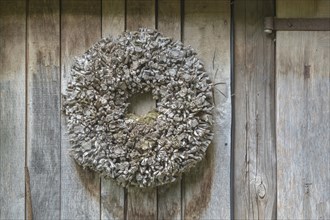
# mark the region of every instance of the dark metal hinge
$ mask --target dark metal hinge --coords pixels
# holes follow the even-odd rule
[[[274,31],[330,31],[330,18],[283,18],[269,17],[265,17],[264,22],[264,31],[267,33],[271,33]]]

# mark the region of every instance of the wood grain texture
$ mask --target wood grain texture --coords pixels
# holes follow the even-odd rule
[[[148,189],[128,188],[127,193],[127,201],[126,219],[157,219],[157,192],[156,188]],[[126,22],[127,30],[132,31],[136,30],[141,27],[155,28],[155,0],[127,0]],[[132,112],[139,115],[145,114],[156,106],[156,102],[152,99],[151,95],[145,94],[141,94],[143,95],[138,95],[131,99],[131,105],[133,107],[128,110]]]
[[[110,35],[114,37],[115,37],[122,33],[125,29],[125,0],[102,0],[102,37],[106,37]]]
[[[101,219],[124,219],[124,197],[124,188],[120,186],[110,179],[106,179],[102,178],[101,181]],[[115,37],[124,31],[125,27],[125,0],[102,0],[102,37],[112,36]]]
[[[125,208],[124,203],[125,196],[124,195],[124,188],[120,186],[112,180],[102,178],[101,181],[102,181],[101,186],[101,219],[124,219],[125,210],[123,209]]]
[[[62,1],[61,12],[61,76],[62,74],[61,86],[62,92],[65,93],[65,89],[69,78],[70,69],[75,57],[81,55],[97,41],[101,38],[101,1],[73,0]],[[68,153],[70,148],[64,117],[62,116],[62,122],[61,176],[61,219],[100,219],[100,179],[98,175],[88,170],[84,170],[79,166],[70,158]]]
[[[181,15],[180,0],[158,0],[158,25],[158,31],[169,37],[172,37],[174,41],[181,40]],[[159,220],[181,219],[181,203],[182,205],[181,196],[181,179],[176,182],[168,185],[158,187],[157,191],[158,197],[157,205],[158,211],[157,210]]]
[[[131,188],[133,187],[127,189],[127,219],[146,220],[157,219],[157,192],[155,188],[146,189],[140,188]]]
[[[276,133],[277,155],[278,215],[278,219],[330,219],[330,190],[329,186],[330,178],[329,167],[330,159],[330,113],[330,88],[329,84],[330,72],[329,58],[330,54],[330,32],[283,32],[277,32],[276,59],[277,64],[276,79]],[[330,10],[327,11],[327,15],[324,14],[324,7],[330,8],[330,2],[320,1],[306,1],[301,7],[300,14],[295,14],[296,17],[329,17]],[[294,13],[294,7],[289,4],[284,5],[278,2],[277,7],[277,16],[282,17],[287,17]],[[325,4],[321,8],[319,4]]]
[[[212,142],[207,151],[206,158],[194,169],[184,177],[184,219],[230,219],[230,184],[231,132],[231,103],[230,78],[230,1],[222,0],[192,0],[190,1],[185,1],[184,10],[184,41],[185,45],[190,45],[195,48],[199,56],[204,63],[205,67],[214,83],[222,83],[215,86],[214,94],[214,102],[215,100],[214,117],[215,123],[213,129],[215,134]]]
[[[315,18],[330,17],[330,1],[328,0],[289,0],[291,1],[283,0],[276,0],[276,16],[280,18]]]
[[[129,31],[134,31],[141,27],[154,29],[156,27],[155,24],[155,0],[126,0],[126,29]]]
[[[255,0],[241,0],[235,2],[235,49],[234,53],[235,59],[235,98],[235,108],[234,113],[235,117],[234,134],[234,219],[276,219],[276,160],[275,137],[275,108],[274,95],[275,91],[274,62],[274,43],[272,36],[264,34],[263,27],[263,18],[269,16],[274,16],[273,12],[275,7],[272,0],[263,1]]]
[[[159,31],[165,35],[171,37],[175,40],[181,40],[181,1],[179,0],[158,0],[158,22],[157,26]]]
[[[158,200],[157,205],[157,209],[158,219],[162,220],[177,219],[181,219],[182,212],[181,189],[181,180],[176,181],[178,182],[170,183],[170,184],[158,187],[157,192],[157,198]]]
[[[25,121],[26,113],[25,108],[26,104],[25,97],[25,64],[26,46],[25,42],[26,32],[26,6],[25,1],[0,0],[0,5],[0,97],[0,219],[24,219],[25,213],[25,180],[24,176],[25,156]]]
[[[330,190],[329,186],[330,178],[329,167],[330,159],[330,136],[328,131],[330,130],[330,101],[329,76],[330,66],[329,64],[330,46],[324,47],[321,42],[330,42],[330,32],[292,32],[278,32],[277,37],[277,87],[276,100],[277,104],[276,111],[278,172],[278,219],[330,219]]]
[[[59,0],[49,0],[45,1],[35,0],[29,0],[27,28],[28,60],[27,78],[28,92],[27,140],[27,164],[29,171],[31,198],[31,205],[27,204],[27,207],[32,207],[32,215],[34,219],[56,219],[60,218],[60,168],[61,164],[60,157],[61,148],[60,119],[60,35],[60,25],[59,4]]]

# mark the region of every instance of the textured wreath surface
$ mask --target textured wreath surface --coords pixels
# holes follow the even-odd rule
[[[103,38],[84,54],[75,60],[64,96],[63,109],[72,148],[71,155],[81,166],[87,167],[115,180],[123,186],[151,187],[173,182],[180,177],[182,173],[192,167],[203,158],[213,136],[211,127],[213,122],[212,113],[213,104],[212,99],[212,84],[201,61],[196,57],[196,52],[190,47],[185,47],[182,43],[166,37],[154,30],[146,29],[141,29],[133,32],[125,32],[116,38]],[[139,116],[128,112],[129,98],[136,94],[150,92],[156,103],[156,107],[145,115]]]

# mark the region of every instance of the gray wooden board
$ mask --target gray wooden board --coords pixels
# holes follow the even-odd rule
[[[181,40],[181,15],[180,0],[158,0],[158,31],[162,33],[166,36],[171,37],[175,40]],[[158,187],[157,191],[158,199],[157,204],[158,212],[157,210],[159,220],[177,219],[181,219],[181,202],[181,179],[176,182],[168,185]]]
[[[158,30],[166,36],[172,37],[174,41],[175,40],[181,40],[181,1],[179,0],[158,0],[158,22],[157,26]]]
[[[264,34],[263,27],[263,18],[267,16],[273,16],[274,6],[271,0],[264,1],[252,0],[235,1],[235,55],[235,89],[234,96],[235,104],[234,113],[235,117],[234,132],[234,208],[234,218],[241,219],[276,219],[276,169],[275,134],[275,109],[274,94],[275,90],[274,57],[274,43],[272,36]]]
[[[278,160],[277,165],[278,203],[278,219],[330,219],[330,175],[329,171],[330,155],[330,100],[329,72],[330,68],[329,62],[330,50],[330,32],[277,32],[277,71],[276,75],[277,79],[276,108],[277,156]]]
[[[39,0],[30,0],[28,5],[27,36],[28,51],[27,62],[27,99],[28,103],[27,120],[27,164],[29,171],[29,183],[31,194],[31,203],[25,205],[32,208],[31,212],[33,219],[56,219],[60,218],[60,168],[61,164],[60,157],[61,138],[60,131],[60,64],[60,29],[59,0],[53,0],[41,1]]]
[[[101,38],[101,1],[70,0],[62,1],[61,10],[61,76],[62,74],[61,86],[62,92],[65,93],[71,67],[75,56],[80,56],[96,42]],[[61,164],[61,219],[100,219],[100,179],[98,175],[88,170],[84,170],[74,162],[74,160],[68,155],[70,147],[64,118],[62,115],[62,123]]]
[[[127,215],[127,219],[157,219],[157,192],[156,188],[148,189],[128,188],[127,193],[127,209],[126,211]],[[141,27],[151,28],[155,28],[155,1],[151,0],[141,0],[137,1],[133,0],[127,0],[126,22],[127,30],[132,31],[136,30]],[[131,104],[132,108],[129,110],[135,113],[141,115],[146,113],[154,108],[155,108],[156,104],[154,100],[152,100],[151,95],[138,95],[132,99]]]
[[[276,55],[276,123],[277,169],[277,198],[277,218],[282,219],[330,219],[330,174],[329,170],[330,158],[330,86],[329,82],[330,74],[330,66],[329,62],[330,52],[330,32],[308,32],[304,31],[296,32],[288,32],[283,31],[277,32]],[[306,0],[303,5],[300,1],[289,1],[278,0],[276,12],[278,18],[291,17],[302,17],[306,18],[325,17],[330,17],[330,1],[318,0]]]
[[[25,42],[26,30],[26,16],[25,12],[26,6],[25,1],[0,0],[0,5],[0,97],[0,189],[0,219],[23,219],[25,215],[25,180],[24,176],[25,156],[25,119],[26,113],[25,109],[26,103],[25,98],[25,60],[26,46]]]
[[[124,188],[117,184],[112,180],[101,178],[101,219],[124,219]],[[125,27],[125,0],[102,0],[102,37],[106,37],[111,36],[116,37],[124,31]]]
[[[230,78],[230,1],[224,0],[208,0],[200,1],[194,0],[192,1],[185,1],[184,10],[184,43],[195,48],[199,56],[204,63],[206,69],[209,73],[214,83],[223,83],[217,85],[214,91],[214,98],[215,102],[214,115],[215,124],[213,129],[215,134],[212,143],[207,151],[206,158],[194,169],[184,177],[184,219],[230,219],[230,169],[231,147],[231,103]]]
[[[122,33],[125,29],[125,0],[102,0],[102,37],[112,36],[115,37]]]

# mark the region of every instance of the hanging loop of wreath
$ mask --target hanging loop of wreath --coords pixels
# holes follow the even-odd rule
[[[76,59],[72,67],[66,91],[63,95],[63,109],[72,148],[71,155],[78,164],[91,169],[113,179],[123,186],[153,187],[176,181],[185,172],[202,160],[213,136],[212,127],[213,120],[212,115],[213,104],[212,97],[212,83],[207,74],[201,61],[197,58],[196,53],[191,47],[185,47],[182,43],[166,37],[154,30],[141,28],[137,31],[131,32],[125,32],[116,38],[105,38],[96,43],[85,53]],[[136,94],[149,92],[157,103],[156,107],[145,115],[139,116],[128,112],[129,98]]]

